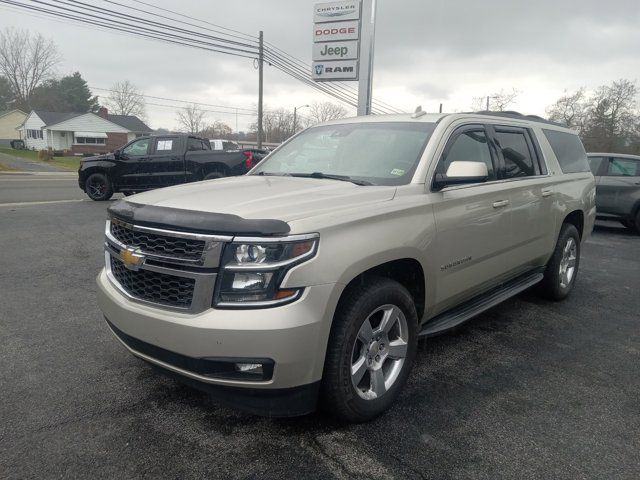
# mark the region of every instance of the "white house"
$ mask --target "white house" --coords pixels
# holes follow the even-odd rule
[[[129,141],[139,136],[150,133],[151,129],[137,117],[122,115],[109,115],[106,108],[101,108],[97,114],[87,113],[46,112],[38,110],[31,111],[21,127],[22,136],[28,149],[40,149],[67,150],[77,154],[92,153],[105,153],[121,147]]]

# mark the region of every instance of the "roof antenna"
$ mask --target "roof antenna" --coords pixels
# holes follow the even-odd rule
[[[426,112],[422,110],[422,108],[420,104],[415,110],[415,111],[411,116],[411,118],[418,118],[424,115],[426,115]]]

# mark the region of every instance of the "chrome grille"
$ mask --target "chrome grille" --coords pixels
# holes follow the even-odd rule
[[[201,259],[205,248],[205,241],[195,239],[181,238],[135,230],[130,226],[121,222],[111,221],[111,232],[114,237],[123,244],[129,246],[139,248],[141,252],[154,254],[156,255],[181,259],[187,259],[196,261]]]
[[[190,308],[194,292],[195,282],[194,278],[188,278],[171,275],[148,270],[141,270],[135,271],[127,269],[123,263],[114,257],[110,256],[111,272],[123,289],[136,298],[155,303],[180,308]]]
[[[226,236],[176,231],[130,224],[116,218],[110,218],[107,222],[105,232],[105,267],[106,273],[112,284],[125,296],[131,300],[160,307],[190,313],[198,313],[211,307],[217,272],[224,243],[231,241],[232,237]]]

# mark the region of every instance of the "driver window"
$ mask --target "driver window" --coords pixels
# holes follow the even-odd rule
[[[481,162],[487,164],[488,176],[488,181],[496,180],[496,176],[487,137],[483,128],[468,130],[456,136],[446,151],[445,155],[442,159],[438,171],[440,173],[445,173],[452,162],[457,161],[468,161]]]
[[[136,141],[130,144],[123,149],[122,153],[128,156],[133,156],[146,155],[148,152],[151,138],[145,138]]]

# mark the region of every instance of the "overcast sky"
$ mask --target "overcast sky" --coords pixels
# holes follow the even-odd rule
[[[419,104],[427,111],[436,111],[442,101],[445,111],[463,111],[470,108],[473,97],[514,88],[522,92],[513,108],[526,113],[544,114],[545,108],[564,92],[584,86],[590,89],[619,78],[638,80],[640,76],[640,3],[636,0],[538,0],[534,1],[494,0],[378,0],[373,97],[410,112]],[[255,107],[257,100],[257,73],[251,60],[193,49],[29,15],[0,5],[0,27],[14,26],[41,33],[57,42],[64,59],[58,70],[59,75],[80,71],[91,87],[109,88],[117,80],[128,79],[148,95],[245,108]],[[266,40],[308,63],[311,59],[312,0],[238,0],[216,1],[180,0],[148,0],[154,4],[253,35],[262,29]],[[270,66],[265,69],[265,104],[267,108],[288,108],[328,98]],[[173,128],[177,125],[175,108],[147,106],[149,126]],[[222,120],[236,129],[236,115],[207,113],[208,120]],[[238,115],[238,128],[243,131],[254,120],[251,116]],[[110,9],[115,6],[98,0],[84,0]],[[130,0],[119,1],[140,8],[148,8]]]

